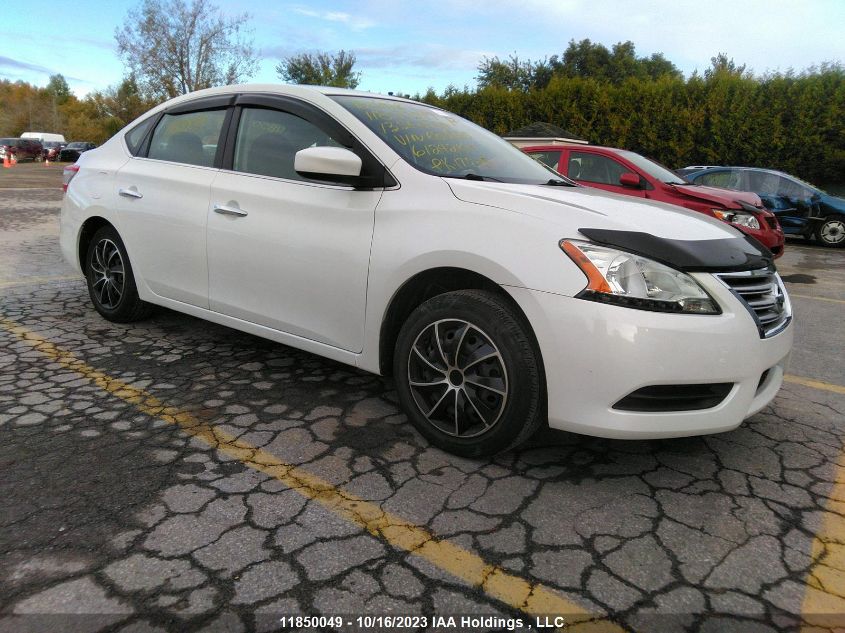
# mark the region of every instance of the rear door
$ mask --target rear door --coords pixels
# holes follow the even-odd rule
[[[232,169],[221,171],[214,180],[208,219],[208,244],[210,308],[214,311],[351,352],[362,351],[369,258],[375,211],[383,189],[358,190],[350,186],[308,180],[294,171],[294,155],[302,148],[324,146],[352,146],[346,131],[324,113],[296,100],[260,96],[240,98],[232,122],[234,138],[228,143],[226,162]],[[362,156],[365,167],[375,159],[371,156]]]
[[[208,308],[208,273],[206,247],[206,227],[211,183],[217,173],[218,149],[222,147],[221,137],[230,112],[227,107],[234,97],[218,97],[181,106],[166,112],[159,118],[139,155],[130,159],[117,173],[114,181],[118,196],[119,229],[136,271],[154,293],[160,296],[203,308]]]

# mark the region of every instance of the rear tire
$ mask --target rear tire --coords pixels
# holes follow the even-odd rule
[[[107,320],[119,323],[127,323],[143,319],[151,314],[153,306],[139,298],[131,265],[124,245],[117,231],[111,226],[103,226],[94,234],[86,253],[84,270],[91,300],[96,310]]]
[[[845,216],[839,215],[831,215],[826,217],[816,230],[816,238],[818,242],[824,246],[834,248],[841,248],[845,247]]]
[[[411,423],[435,446],[460,456],[475,457],[492,455],[516,446],[528,439],[546,422],[543,380],[539,353],[524,319],[505,301],[494,292],[475,290],[459,290],[435,296],[417,307],[403,324],[396,342],[393,367],[399,400]]]

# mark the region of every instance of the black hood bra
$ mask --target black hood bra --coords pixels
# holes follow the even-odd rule
[[[772,254],[754,238],[743,234],[733,238],[706,240],[677,240],[657,237],[645,232],[585,228],[580,228],[579,232],[595,243],[618,248],[656,260],[677,269],[687,272],[735,272],[773,267],[774,263]]]

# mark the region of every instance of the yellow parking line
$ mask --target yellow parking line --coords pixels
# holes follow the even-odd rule
[[[845,611],[845,467],[839,466],[836,472],[834,485],[829,497],[821,526],[813,541],[812,552],[813,565],[807,576],[804,597],[802,604],[802,617],[805,623],[801,633],[829,633],[833,631],[842,631],[843,615]]]
[[[337,488],[330,483],[296,466],[283,462],[272,454],[238,439],[215,426],[202,422],[188,412],[166,404],[150,393],[102,373],[39,335],[1,316],[0,326],[27,343],[52,360],[90,380],[95,385],[135,407],[138,411],[176,425],[189,435],[240,461],[249,467],[273,477],[301,495],[317,502],[336,514],[357,525],[396,548],[402,549],[479,588],[490,596],[529,615],[562,615],[567,621],[566,631],[582,633],[624,633],[623,628],[589,611],[540,584],[521,578],[485,561],[477,555],[433,534],[424,528],[408,522],[400,517],[384,511],[377,505]]]
[[[791,293],[789,293],[790,298],[797,298],[824,301],[836,303],[845,304],[845,300],[834,299],[825,297],[821,297]]]
[[[841,394],[845,394],[845,386],[815,380],[793,375],[785,375],[784,378],[785,381],[816,389]]]
[[[840,457],[834,476],[834,483],[826,504],[821,526],[813,540],[811,553],[813,564],[807,576],[801,612],[804,623],[800,633],[827,633],[840,630],[845,612],[845,462]],[[786,374],[785,381],[817,389],[845,395],[845,387],[838,385]]]
[[[23,287],[29,285],[47,284],[53,282],[76,280],[83,280],[84,278],[78,275],[74,276],[59,276],[37,277],[19,279],[15,281],[0,282],[0,289],[16,287]]]

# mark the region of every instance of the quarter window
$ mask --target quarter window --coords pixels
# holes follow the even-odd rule
[[[137,125],[125,135],[125,139],[127,146],[132,154],[137,156],[141,148],[142,143],[148,132],[157,117],[152,116]]]
[[[294,180],[308,180],[296,173],[294,166],[295,154],[304,148],[326,146],[341,147],[341,144],[317,126],[302,118],[287,112],[260,108],[244,108],[241,114],[235,148],[233,170],[248,173]]]
[[[620,185],[619,179],[622,174],[630,171],[621,164],[614,160],[601,155],[584,152],[571,151],[568,164],[568,176],[573,179],[600,184]]]
[[[163,160],[199,166],[213,166],[225,115],[225,110],[207,110],[180,114],[165,114],[154,130],[150,146],[148,157],[152,159]]]

